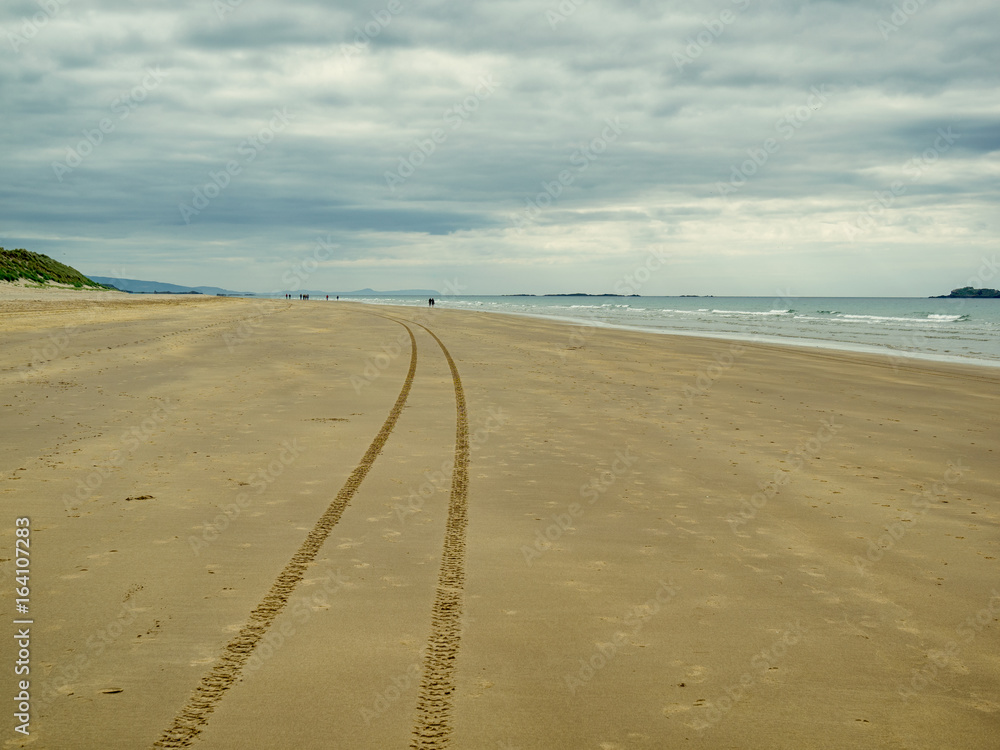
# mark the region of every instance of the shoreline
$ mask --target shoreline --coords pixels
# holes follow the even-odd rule
[[[449,307],[445,304],[434,309],[444,311],[478,313],[552,322],[573,329],[595,329],[616,330],[655,336],[667,336],[783,347],[793,350],[865,355],[892,361],[921,362],[986,368],[993,370],[1000,368],[1000,360],[983,359],[958,355],[938,354],[901,350],[867,344],[819,339],[753,335],[742,335],[738,333],[660,329],[646,326],[638,326],[557,315],[516,311],[470,309]],[[394,302],[379,302],[346,297],[339,300],[285,300],[281,297],[234,297],[198,294],[134,294],[112,290],[90,290],[56,286],[45,288],[0,281],[0,308],[6,302],[51,302],[67,300],[88,301],[112,301],[136,303],[185,300],[189,301],[236,300],[244,303],[305,302],[328,302],[347,303],[377,307],[393,307],[403,310],[423,310],[428,308],[423,304],[401,305]],[[902,299],[922,300],[922,297],[903,297]],[[767,297],[747,297],[747,299],[767,299]],[[847,299],[880,299],[876,298],[842,298]]]
[[[597,329],[616,330],[658,336],[674,336],[688,338],[788,347],[793,350],[818,350],[834,353],[867,355],[892,361],[921,362],[988,368],[993,369],[1000,368],[1000,361],[966,356],[910,351],[859,343],[820,339],[763,335],[743,335],[731,332],[692,331],[639,326],[558,315],[517,311],[469,309],[449,307],[445,304],[434,309],[445,311],[479,313],[553,322],[574,329]],[[0,281],[0,308],[6,301],[29,302],[33,301],[48,302],[67,300],[88,301],[114,300],[137,303],[176,300],[239,300],[245,303],[258,302],[268,303],[287,301],[280,297],[234,297],[198,294],[131,294],[123,291],[77,289],[70,287],[51,287],[45,288]],[[327,302],[348,303],[378,307],[395,307],[401,310],[428,309],[422,304],[406,305],[345,297],[339,300],[287,300],[291,302]],[[901,299],[923,300],[922,297],[902,297]],[[747,297],[747,299],[767,299],[767,297]],[[877,298],[848,298],[841,299],[881,299]]]
[[[680,330],[670,330],[614,323],[538,313],[519,312],[495,310],[477,310],[440,306],[441,310],[511,316],[515,317],[551,321],[574,328],[593,328],[634,332],[658,336],[676,336],[699,339],[718,340],[740,343],[755,343],[810,350],[816,349],[842,353],[863,354],[884,358],[914,360],[945,364],[965,365],[995,369],[1000,367],[1000,360],[991,360],[957,355],[935,354],[899,350],[871,345],[817,339],[770,336],[742,336],[736,333],[715,333],[703,331],[692,332]],[[424,309],[419,305],[412,306],[378,302],[347,300],[338,300],[379,307],[397,307],[401,310]]]

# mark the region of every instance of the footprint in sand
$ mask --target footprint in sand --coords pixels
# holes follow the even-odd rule
[[[689,665],[685,673],[686,678],[685,683],[699,684],[706,680],[706,667],[699,665]]]
[[[977,710],[987,713],[995,713],[1000,712],[1000,703],[990,700],[982,698],[977,695],[973,695],[974,700],[970,705]]]
[[[670,717],[688,712],[692,710],[692,706],[678,703],[670,703],[663,707],[662,712],[665,717]]]
[[[726,597],[719,595],[713,595],[701,602],[701,605],[707,607],[715,609],[722,609],[728,607],[728,601]]]

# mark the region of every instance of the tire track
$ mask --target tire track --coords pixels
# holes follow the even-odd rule
[[[247,622],[236,636],[226,645],[218,662],[203,679],[188,702],[175,718],[173,723],[152,747],[157,748],[182,748],[191,746],[224,694],[236,681],[249,658],[271,625],[287,604],[289,598],[359,487],[390,435],[404,407],[415,376],[417,360],[417,344],[411,328],[401,321],[395,321],[407,329],[411,342],[411,355],[408,373],[398,397],[380,430],[338,494],[275,581],[267,595],[251,613]]]
[[[432,613],[432,627],[424,656],[423,673],[417,704],[417,715],[410,748],[446,748],[450,745],[452,703],[455,690],[455,673],[460,642],[465,574],[465,557],[467,514],[468,472],[470,457],[468,418],[463,387],[455,362],[441,340],[428,327],[416,323],[435,339],[444,354],[452,374],[456,404],[456,427],[455,456],[443,552]]]

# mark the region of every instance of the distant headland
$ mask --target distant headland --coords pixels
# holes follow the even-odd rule
[[[1000,298],[1000,290],[988,288],[977,289],[968,286],[953,290],[947,295],[941,295],[930,298]]]

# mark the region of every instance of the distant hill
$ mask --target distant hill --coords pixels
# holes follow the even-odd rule
[[[183,294],[188,293],[215,294],[239,294],[235,292],[217,287],[206,286],[192,287],[163,282],[159,282],[99,276],[90,276],[91,279],[99,283],[114,287],[122,291],[133,293],[174,293]]]
[[[120,290],[132,293],[174,293],[178,294],[197,293],[212,295],[256,295],[251,292],[240,292],[212,286],[185,286],[171,283],[97,276],[89,276],[93,281],[114,287]],[[299,294],[341,296],[428,296],[440,296],[436,290],[403,290],[387,292],[378,292],[368,288],[361,290],[345,292],[295,289],[296,290],[279,291],[275,294],[291,293],[294,297]],[[274,292],[256,293],[257,296],[273,296]]]
[[[971,287],[965,287],[952,290],[950,294],[937,296],[931,298],[1000,298],[1000,290],[992,289],[988,288],[978,289]]]
[[[45,255],[21,249],[7,250],[0,246],[0,281],[13,281],[26,280],[41,284],[54,283],[69,285],[79,288],[99,289],[104,288],[100,282],[96,282],[69,266],[54,260]]]

